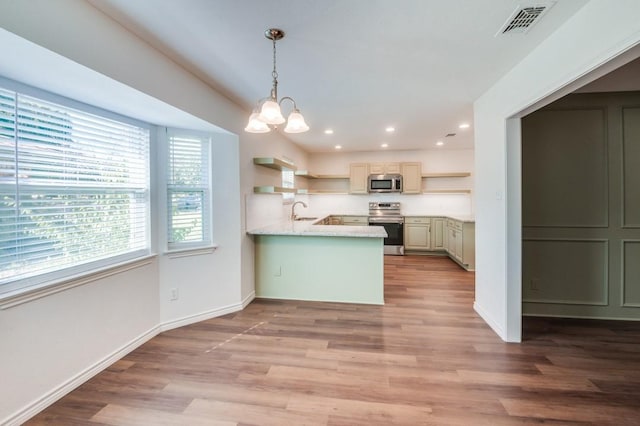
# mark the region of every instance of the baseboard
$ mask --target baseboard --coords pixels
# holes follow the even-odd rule
[[[625,321],[636,322],[640,321],[640,318],[628,317],[618,317],[602,316],[580,315],[555,314],[547,313],[542,314],[534,313],[523,313],[522,316],[525,317],[542,317],[547,318],[570,319],[599,320],[614,321]]]
[[[255,292],[253,292],[240,302],[222,307],[206,311],[200,313],[161,323],[159,328],[161,333],[162,332],[170,330],[202,321],[210,319],[224,315],[242,310],[255,298]]]
[[[491,316],[489,316],[485,310],[475,301],[474,302],[473,307],[475,311],[493,330],[503,341],[507,341],[505,332],[502,327],[493,320]]]
[[[61,398],[137,348],[162,332],[197,322],[242,310],[255,299],[255,292],[250,292],[241,302],[163,323],[142,334],[104,358],[30,404],[7,418],[0,420],[0,425],[13,426],[18,426],[24,423]]]
[[[242,301],[242,309],[246,308],[255,298],[256,296],[255,291],[252,291],[250,294],[245,297]]]
[[[0,420],[0,424],[9,426],[20,425],[24,423],[31,418],[99,373],[158,334],[159,332],[159,327],[155,327],[142,334],[104,358],[86,369],[64,383],[22,409],[7,418]]]

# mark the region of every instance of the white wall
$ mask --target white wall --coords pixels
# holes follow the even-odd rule
[[[422,162],[422,173],[453,172],[467,171],[473,174],[474,168],[474,149],[451,150],[445,149],[432,149],[430,150],[419,150],[389,151],[385,150],[375,151],[354,152],[314,153],[309,155],[309,168],[313,173],[322,174],[349,174],[349,163],[364,162],[368,163],[379,162]]]
[[[476,295],[475,308],[504,340],[519,341],[521,337],[520,194],[520,185],[516,181],[520,176],[519,125],[509,118],[534,105],[550,101],[554,93],[632,47],[640,42],[640,2],[633,0],[608,1],[604,0],[592,0],[480,98],[474,104],[476,192]]]
[[[192,117],[188,122],[207,122],[230,131],[221,133],[214,150],[214,241],[220,245],[216,252],[183,258],[169,258],[163,254],[164,248],[155,234],[153,249],[160,254],[152,263],[27,303],[0,311],[0,332],[3,348],[0,352],[0,423],[18,423],[45,406],[129,350],[155,334],[163,327],[168,327],[237,309],[251,299],[254,287],[253,264],[253,244],[244,231],[244,199],[253,189],[255,168],[251,162],[253,156],[285,153],[301,162],[306,158],[297,147],[277,134],[247,135],[242,131],[249,112],[231,102],[83,0],[33,0],[26,2],[0,1],[0,27],[33,43],[33,51],[11,52],[31,67],[29,73],[17,72],[10,61],[3,61],[0,67],[11,78],[20,80],[20,76],[42,83],[42,87],[85,101],[95,97],[94,92],[106,91],[94,82],[108,85],[118,97],[105,106],[138,118],[163,117],[152,123],[176,125],[171,114],[179,109]],[[30,55],[39,45],[68,60],[62,74]],[[168,301],[168,289],[180,286],[180,299],[172,302]],[[147,98],[148,109],[142,112],[136,101]],[[156,221],[153,225],[155,232],[164,232],[164,227]],[[158,198],[158,188],[152,188],[154,197]]]

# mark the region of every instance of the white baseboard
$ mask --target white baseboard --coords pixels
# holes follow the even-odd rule
[[[255,291],[252,291],[250,294],[245,297],[242,301],[242,309],[246,308],[255,298],[256,296]]]
[[[170,330],[202,321],[239,311],[245,308],[251,301],[255,297],[255,293],[253,293],[239,303],[237,303],[191,315],[177,319],[171,320],[160,324],[160,332],[162,332]]]
[[[158,334],[160,328],[156,326],[132,340],[131,341],[65,382],[59,386],[7,418],[0,420],[0,424],[10,426],[22,424],[31,418],[99,373]]]
[[[474,301],[473,307],[475,311],[494,331],[503,341],[507,341],[506,338],[506,334],[502,327],[496,323],[478,303]]]
[[[19,426],[25,422],[105,369],[157,335],[161,332],[242,310],[255,298],[255,291],[246,296],[241,302],[163,323],[147,331],[88,368],[12,415],[4,419],[0,419],[0,425],[13,426]]]

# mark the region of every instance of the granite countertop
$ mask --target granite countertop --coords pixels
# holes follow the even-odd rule
[[[342,237],[379,238],[386,238],[388,235],[382,226],[359,226],[337,225],[315,225],[316,222],[322,220],[322,216],[315,221],[293,221],[289,220],[268,226],[247,231],[248,235],[264,235],[309,236]]]

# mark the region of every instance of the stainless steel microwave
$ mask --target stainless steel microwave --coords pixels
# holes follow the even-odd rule
[[[368,180],[368,193],[385,193],[402,192],[402,175],[398,174],[380,174],[378,175],[369,175]]]

